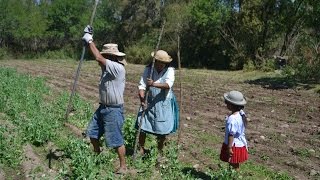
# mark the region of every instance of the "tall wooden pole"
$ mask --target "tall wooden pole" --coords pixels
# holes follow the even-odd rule
[[[82,62],[84,61],[84,57],[86,49],[86,45],[83,45],[81,57],[79,62],[75,77],[71,94],[69,98],[67,109],[65,115],[65,122],[67,122],[71,108],[72,101],[73,97],[75,94],[75,92],[77,85],[78,80],[80,73]],[[90,26],[92,26],[94,17],[96,12],[97,7],[99,0],[95,0],[95,3],[94,8],[91,15],[90,22],[89,21]]]

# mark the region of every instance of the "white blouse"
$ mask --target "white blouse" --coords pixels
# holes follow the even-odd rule
[[[155,84],[156,83],[167,83],[170,88],[171,89],[174,83],[175,78],[175,74],[174,69],[173,67],[168,67],[166,72],[164,68],[159,74],[155,68],[154,67],[152,78]],[[146,67],[142,76],[141,77],[138,88],[140,89],[138,90],[146,90],[147,78],[151,77],[150,76],[150,68],[152,67]]]

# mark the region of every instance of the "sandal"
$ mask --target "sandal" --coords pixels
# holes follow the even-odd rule
[[[118,175],[123,175],[127,173],[128,169],[126,168],[120,168],[114,173]]]
[[[156,168],[165,168],[166,166],[166,162],[167,164],[168,160],[167,158],[162,156],[158,156],[157,160],[156,161]]]

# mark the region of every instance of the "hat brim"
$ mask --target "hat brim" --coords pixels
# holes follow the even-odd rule
[[[224,93],[224,100],[225,100],[230,103],[235,105],[242,106],[243,106],[247,103],[245,98],[245,96],[241,102],[237,102],[233,101],[228,97],[228,93]]]
[[[156,59],[158,58],[154,57],[155,53],[153,52],[151,52],[151,56],[157,60],[158,61],[165,63],[169,63],[173,60],[172,59],[169,55],[168,57],[170,58],[166,59]]]
[[[100,54],[114,55],[117,56],[122,57],[126,55],[125,53],[119,52],[114,53],[110,52],[102,52],[104,51],[100,52]]]

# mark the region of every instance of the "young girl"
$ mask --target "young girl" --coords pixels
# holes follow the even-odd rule
[[[242,93],[238,91],[231,91],[224,94],[224,99],[228,109],[232,112],[226,118],[225,137],[224,142],[221,149],[220,158],[222,161],[227,162],[236,170],[238,171],[240,167],[240,163],[245,162],[248,158],[247,142],[245,136],[245,129],[247,124],[247,120],[245,114],[243,110],[245,103],[246,105],[246,100]]]

